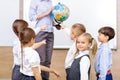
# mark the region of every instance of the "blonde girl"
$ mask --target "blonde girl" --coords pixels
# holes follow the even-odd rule
[[[88,33],[84,33],[78,37],[76,41],[76,48],[77,50],[74,56],[74,60],[71,66],[70,72],[68,78],[70,80],[89,80],[90,78],[89,74],[90,76],[90,66],[91,68],[90,64],[90,60],[89,53],[92,53],[94,56],[96,54],[97,46],[96,40],[91,36],[92,35]]]

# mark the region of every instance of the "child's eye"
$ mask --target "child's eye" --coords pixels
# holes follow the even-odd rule
[[[78,41],[76,41],[76,43],[81,43]]]
[[[83,44],[85,44],[85,42],[80,42]]]
[[[86,42],[82,41],[80,42],[83,44]]]

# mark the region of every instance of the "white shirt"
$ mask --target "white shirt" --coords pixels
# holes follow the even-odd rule
[[[13,51],[14,61],[14,65],[20,65],[21,61],[20,56],[21,58],[21,46],[20,42],[18,38],[16,38],[13,43]]]
[[[72,46],[70,48],[66,56],[65,63],[65,68],[70,68],[72,63],[73,63],[74,57],[74,55],[76,51],[76,48],[75,41]]]
[[[82,57],[82,58],[79,64],[80,64],[80,68],[81,78],[80,80],[89,80],[88,72],[89,70],[90,65],[90,61],[88,57],[86,56]],[[75,59],[87,54],[88,55],[89,55],[89,51],[87,50],[85,51],[80,51],[79,53],[75,58]]]
[[[40,66],[40,58],[38,54],[34,49],[30,47],[25,47],[27,48],[23,48],[23,70],[21,66],[20,68],[20,72],[24,74],[24,75],[33,76],[34,76],[32,69],[34,67],[38,67],[39,69],[40,74],[41,73]]]

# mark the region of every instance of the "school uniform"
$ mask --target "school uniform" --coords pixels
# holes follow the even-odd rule
[[[20,42],[18,38],[16,38],[13,43],[13,55],[14,59],[12,73],[12,80],[18,80],[18,77],[19,79],[21,72],[20,74],[20,70],[21,56],[21,47]]]
[[[69,73],[72,63],[74,60],[74,55],[76,50],[75,41],[72,46],[70,48],[66,56],[65,63],[66,76],[66,80],[68,80],[68,77]]]
[[[87,50],[85,51],[80,51],[79,53],[75,58],[71,66],[69,75],[68,80],[89,80],[90,78],[90,68],[91,68],[90,64],[89,51]]]
[[[97,52],[96,56],[95,65],[94,65],[96,73],[97,80],[112,80],[112,75],[110,70],[112,65],[112,52],[110,48],[109,47],[108,43],[102,43],[104,44],[100,44],[100,45]]]
[[[38,67],[39,69],[39,73],[41,73],[40,64],[40,58],[38,54],[34,49],[30,47],[25,47],[27,48],[23,48],[23,57],[21,58],[22,62],[21,66],[22,66],[24,67],[20,67],[20,71],[22,74],[20,78],[21,80],[35,80],[34,74],[32,70],[33,67]],[[32,78],[33,79],[31,79],[31,78]]]

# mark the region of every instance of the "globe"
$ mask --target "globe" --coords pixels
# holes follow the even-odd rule
[[[52,12],[52,15],[56,22],[60,23],[68,19],[68,18],[70,14],[69,8],[65,5],[60,3],[59,3],[55,6],[54,7],[54,8]]]

